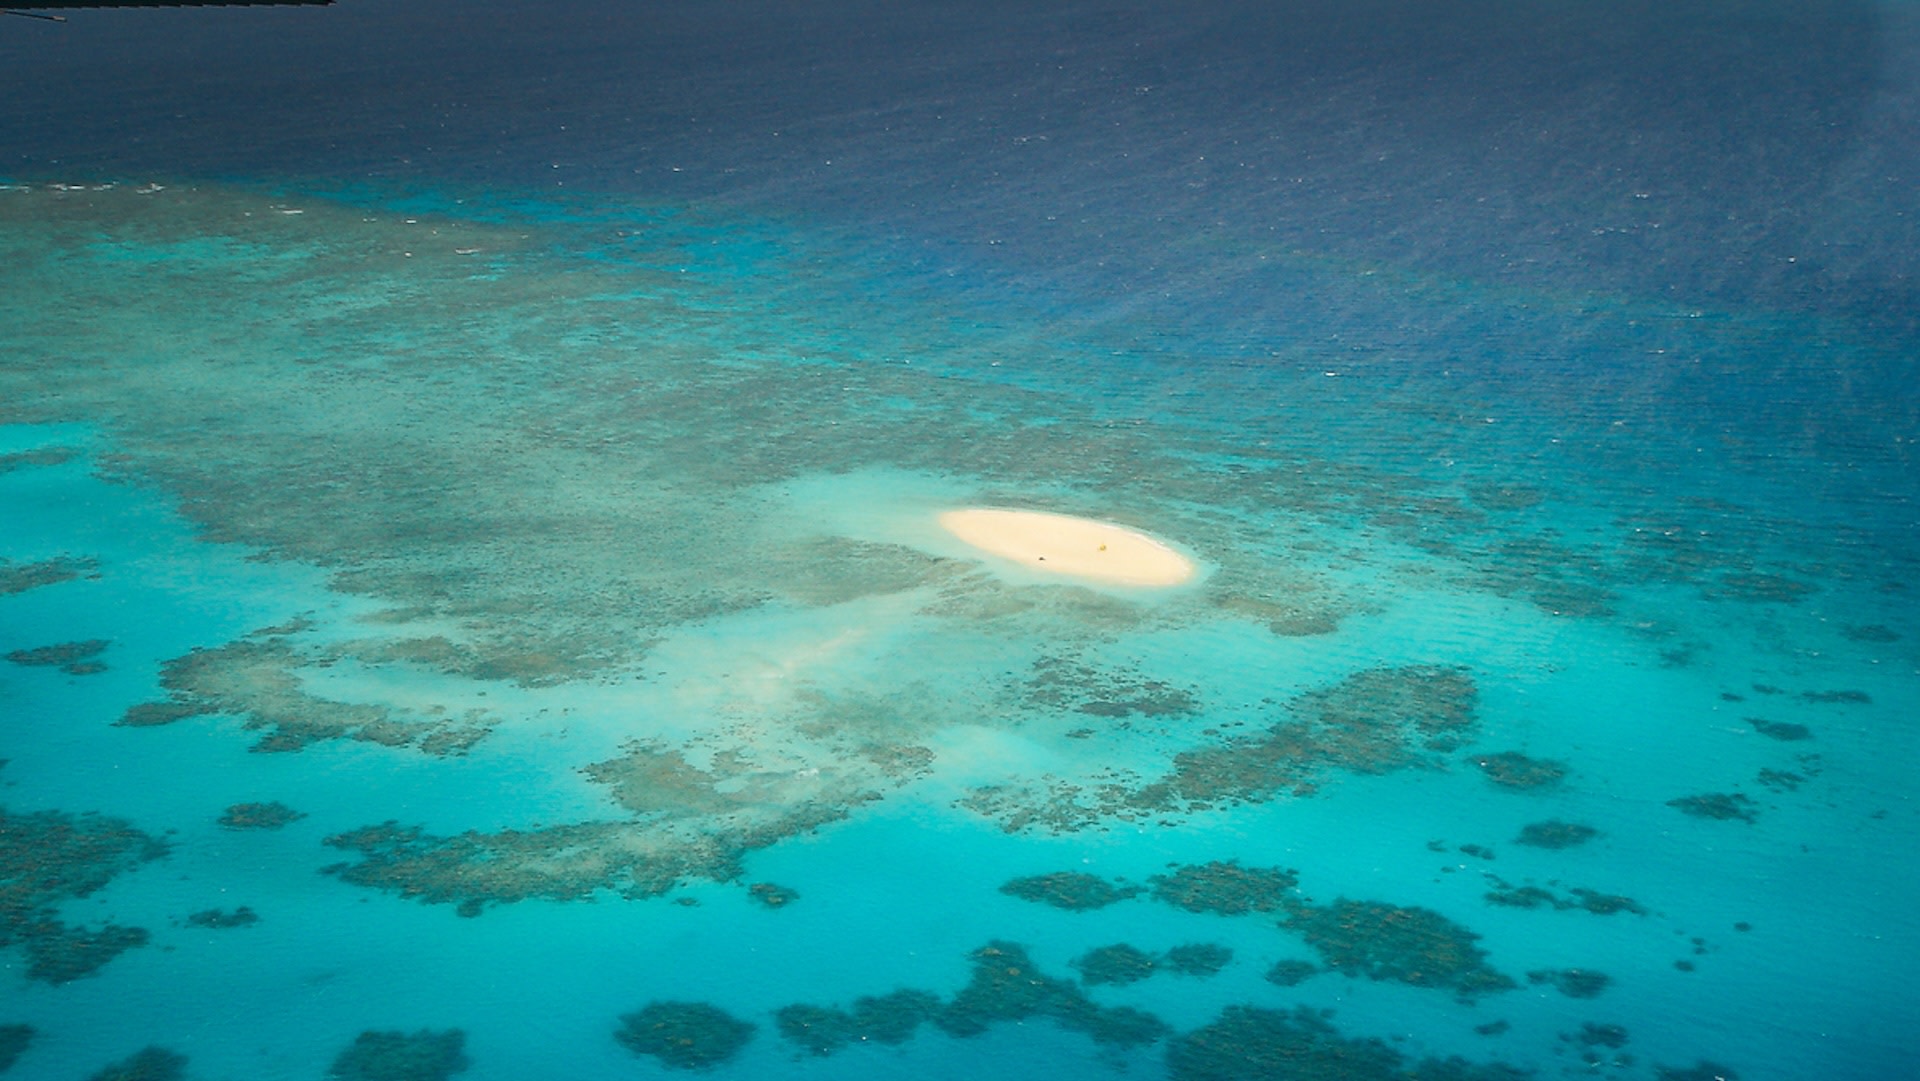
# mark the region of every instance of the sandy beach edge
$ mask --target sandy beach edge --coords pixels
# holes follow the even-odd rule
[[[1190,559],[1153,537],[1133,529],[1093,519],[1042,511],[972,507],[943,511],[937,516],[940,526],[967,545],[1037,571],[1111,585],[1158,587],[1179,585],[1193,579],[1197,569]]]

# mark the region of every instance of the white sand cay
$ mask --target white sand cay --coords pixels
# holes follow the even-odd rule
[[[966,544],[1037,570],[1110,584],[1138,586],[1172,586],[1189,580],[1195,573],[1194,564],[1180,553],[1141,532],[1094,520],[1046,512],[977,508],[946,511],[939,516],[939,524]]]

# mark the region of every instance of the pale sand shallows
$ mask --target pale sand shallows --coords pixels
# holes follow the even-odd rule
[[[1067,515],[1033,511],[969,508],[940,513],[939,523],[960,540],[972,546],[1038,570],[1112,584],[1143,586],[1171,586],[1190,580],[1196,570],[1190,560],[1147,535],[1115,525]]]

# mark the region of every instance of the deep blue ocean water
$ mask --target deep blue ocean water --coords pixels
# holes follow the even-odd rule
[[[1915,877],[1920,286],[1920,13],[1909,3],[407,3],[346,2],[327,8],[71,12],[64,25],[0,16],[0,1076],[222,1079],[723,1077],[1899,1079],[1914,1074]],[[978,554],[937,528],[939,511],[972,504],[1070,512],[1145,530],[1193,557],[1199,577],[1166,590],[1075,584]]]

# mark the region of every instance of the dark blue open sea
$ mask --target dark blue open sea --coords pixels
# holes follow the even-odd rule
[[[0,16],[0,1072],[5,1081],[587,1081],[636,1078],[1015,1081],[1903,1081],[1920,1075],[1920,5],[1904,0],[345,0],[331,7],[71,10],[65,23]],[[987,553],[940,526],[949,509],[1066,513],[1147,533],[1198,568],[1177,585],[1114,585]]]

